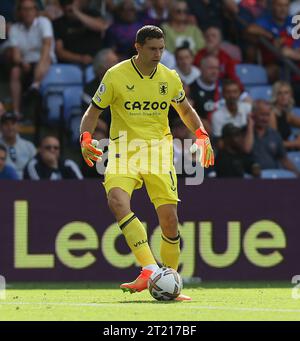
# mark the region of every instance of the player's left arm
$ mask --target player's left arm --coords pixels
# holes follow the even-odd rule
[[[197,113],[185,97],[182,101],[178,102],[172,102],[172,105],[178,113],[181,119],[186,126],[191,132],[195,134],[197,138],[195,142],[191,147],[191,152],[193,153],[200,149],[200,161],[202,166],[207,168],[210,166],[214,165],[214,154],[208,134],[205,129],[202,122]]]

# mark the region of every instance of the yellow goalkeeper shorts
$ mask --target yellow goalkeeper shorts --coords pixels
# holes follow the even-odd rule
[[[131,151],[125,150],[121,150],[120,146],[109,146],[108,163],[105,174],[105,181],[103,182],[107,195],[112,188],[120,188],[128,193],[130,197],[135,189],[141,188],[144,183],[149,197],[155,208],[167,204],[175,204],[179,201],[177,189],[177,178],[175,168],[173,164],[173,149],[172,142],[169,138],[158,142],[156,145],[137,147],[138,151]]]

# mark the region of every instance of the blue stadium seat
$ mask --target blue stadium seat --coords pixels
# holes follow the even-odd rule
[[[289,141],[293,141],[299,134],[300,136],[300,128],[298,127],[291,127],[292,132],[288,139]],[[296,116],[300,118],[300,107],[295,107],[292,109],[292,113]]]
[[[79,66],[70,64],[52,64],[47,74],[44,78],[41,84],[41,91],[43,96],[47,91],[61,89],[67,86],[72,85],[82,85],[83,81],[83,77],[82,72]]]
[[[299,137],[300,133],[300,129],[298,128],[292,127],[291,129],[291,133],[287,140],[290,141],[292,141],[296,139],[298,135]]]
[[[75,86],[82,86],[83,82],[83,77],[82,72],[79,66],[75,65],[67,64],[53,64],[50,68],[47,74],[43,80],[41,84],[41,93],[43,97],[43,104],[47,111],[47,121],[58,121],[60,117],[61,112],[61,108],[63,105],[63,92],[66,87]]]
[[[45,108],[47,112],[47,118],[46,116],[47,121],[52,122],[58,121],[60,117],[61,111],[62,106],[63,108],[63,97],[61,91],[57,92],[52,92],[46,93],[44,97],[43,98],[43,105]]]
[[[265,68],[259,65],[253,64],[237,64],[236,67],[236,72],[241,81],[242,84],[246,86],[266,85],[268,84],[268,80],[267,75]]]
[[[294,115],[298,116],[299,118],[300,116],[300,107],[294,107],[292,111]]]
[[[81,86],[73,86],[71,87],[65,88],[63,91],[63,99],[64,117],[66,121],[68,121],[72,115],[76,114],[79,112],[81,115],[81,104],[83,91],[83,87]]]
[[[79,138],[79,127],[82,116],[81,107],[81,103],[83,91],[83,86],[73,86],[67,88],[63,90],[63,109],[65,122],[67,122],[67,127],[71,134],[71,139],[73,142],[77,142]]]
[[[80,137],[80,125],[82,117],[81,115],[75,115],[70,117],[70,120],[68,125],[68,129],[71,135],[70,138],[71,142],[77,145]]]
[[[288,152],[288,154],[287,154],[289,159],[293,162],[300,172],[300,151],[295,151],[293,152]]]
[[[296,174],[293,173],[293,172],[283,169],[266,169],[261,171],[261,178],[264,179],[288,179],[297,178]]]
[[[89,83],[91,81],[95,78],[95,75],[94,70],[92,65],[88,65],[90,66],[86,67],[85,72],[84,70],[85,83]]]
[[[272,96],[272,86],[266,85],[263,85],[259,86],[255,86],[248,88],[247,89],[248,92],[250,97],[254,100],[257,100],[262,99],[268,101],[270,101]]]

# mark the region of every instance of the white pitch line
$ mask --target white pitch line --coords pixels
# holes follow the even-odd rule
[[[287,309],[281,308],[283,309],[265,308],[261,308],[233,307],[228,307],[208,306],[190,306],[189,309],[217,310],[236,311],[240,311],[259,312],[285,312],[290,313],[288,312],[296,313],[300,313],[300,309]]]
[[[103,307],[124,307],[128,305],[132,306],[132,302],[128,303],[79,303],[47,302],[49,303],[43,302],[34,303],[28,302],[0,302],[0,309],[2,305],[3,306],[27,306],[31,305],[34,306],[59,306],[82,307],[94,307],[98,308]],[[187,305],[183,303],[182,305],[177,304],[175,309],[182,308],[187,308],[195,310],[210,310],[233,311],[239,311],[258,312],[293,313],[300,313],[300,309],[288,309],[260,308],[235,307],[204,306],[198,305],[193,305],[189,302],[187,307]],[[160,308],[166,308],[170,309],[169,305],[160,304],[156,306]],[[154,308],[153,304],[151,304],[151,307]]]

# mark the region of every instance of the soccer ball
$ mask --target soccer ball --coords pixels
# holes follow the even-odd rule
[[[172,268],[164,267],[160,268],[151,275],[148,281],[148,287],[149,291],[153,298],[160,301],[166,301],[173,300],[178,297],[183,287],[182,280],[179,274]]]

